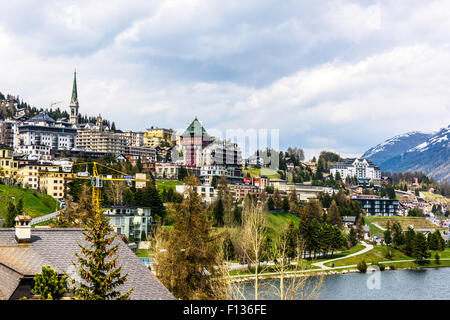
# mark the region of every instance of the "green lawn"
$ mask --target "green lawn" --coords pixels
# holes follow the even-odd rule
[[[277,170],[272,169],[268,168],[263,168],[259,169],[259,168],[250,167],[246,170],[243,170],[245,176],[249,173],[251,177],[258,177],[265,176],[269,178],[270,179],[277,179],[280,177],[277,171]]]
[[[270,212],[268,213],[267,213],[269,225],[269,229],[268,231],[269,233],[272,237],[274,239],[278,238],[283,228],[287,228],[291,222],[293,222],[295,227],[298,227],[300,221],[299,217],[289,213],[274,213]]]
[[[230,271],[230,275],[254,275],[255,269],[255,267],[251,267],[250,270],[246,267],[241,269],[235,270]],[[260,265],[259,269],[259,273],[262,275],[266,273],[280,272],[279,271],[279,266],[278,268],[273,266]],[[312,266],[310,262],[306,260],[305,270],[317,269],[321,269],[322,268],[316,266]],[[295,265],[288,266],[286,272],[287,272],[295,270]],[[302,270],[298,270],[299,272]]]
[[[385,232],[379,228],[371,223],[371,221],[367,218],[369,217],[363,217],[364,223],[369,226],[369,236],[372,236],[376,234],[383,233]]]
[[[361,244],[358,244],[346,250],[339,253],[333,254],[333,256],[322,257],[311,261],[311,263],[321,262],[322,261],[326,261],[332,259],[344,257],[351,254],[358,252],[364,249],[366,247],[365,246]]]
[[[184,183],[178,180],[159,179],[157,179],[156,182],[156,186],[158,191],[161,191],[165,188],[175,188],[176,185],[181,185]]]
[[[425,196],[425,200],[430,201],[438,201],[442,203],[450,204],[450,198],[442,196],[442,195],[432,193],[428,192],[425,192],[421,191],[421,193]]]
[[[355,265],[360,261],[364,260],[368,263],[373,263],[382,261],[397,260],[409,260],[414,259],[407,256],[398,250],[392,248],[392,258],[388,260],[385,256],[385,250],[387,250],[387,246],[377,246],[371,250],[360,255],[355,256],[344,259],[339,260],[324,264],[330,268],[333,262],[335,267],[342,266],[351,265]]]
[[[37,191],[30,189],[23,189],[19,187],[13,186],[0,185],[0,219],[6,216],[7,205],[9,201],[14,201],[13,197],[15,198],[16,204],[21,197],[23,199],[24,207],[23,211],[31,216],[32,218],[44,215],[55,211],[57,205],[59,209],[59,203],[52,197],[50,195],[39,193]]]
[[[139,249],[136,251],[136,255],[139,257],[150,257],[150,255],[149,250],[145,249]]]

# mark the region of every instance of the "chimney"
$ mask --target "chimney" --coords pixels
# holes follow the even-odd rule
[[[30,242],[31,234],[31,217],[27,215],[19,215],[14,219],[15,221],[15,238],[18,243],[28,243]]]

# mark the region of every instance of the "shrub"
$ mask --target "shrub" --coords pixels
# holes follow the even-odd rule
[[[42,203],[47,207],[49,208],[53,208],[53,204],[51,204],[49,199],[43,199]]]
[[[360,261],[357,265],[357,269],[362,273],[365,273],[367,270],[367,265],[365,261],[366,260],[364,260]]]
[[[390,268],[390,270],[395,270],[396,269],[394,265],[391,265]]]
[[[440,264],[440,257],[437,251],[435,255],[435,260],[436,264]]]
[[[386,266],[384,264],[380,264],[378,265],[380,270],[380,271],[384,271]]]
[[[392,259],[392,251],[390,247],[385,247],[383,251],[384,251],[384,257],[388,259]]]

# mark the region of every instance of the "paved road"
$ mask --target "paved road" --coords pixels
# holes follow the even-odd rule
[[[226,263],[230,271],[233,270],[246,269],[248,268],[248,264],[232,263],[228,263],[230,262]],[[272,261],[269,262],[265,261],[264,262],[260,262],[260,265],[262,266],[266,266],[274,265],[274,262]],[[321,253],[318,253],[317,256],[319,257],[325,254]],[[292,265],[294,265],[297,263],[295,262],[291,262]],[[338,251],[334,253],[336,254],[341,252],[343,251]]]
[[[371,223],[383,231],[387,231],[385,230],[387,229],[382,227],[376,223]]]
[[[366,247],[362,250],[352,254],[342,257],[328,260],[320,262],[314,263],[311,265],[319,267],[323,269],[334,269],[326,266],[323,264],[343,259],[350,257],[356,256],[364,253],[373,249],[374,246],[366,243],[366,242],[363,241],[360,243]]]
[[[34,217],[31,221],[31,225],[39,224],[40,223],[49,220],[53,218],[56,218],[59,212],[60,211],[55,211],[55,212],[42,216],[35,218]]]

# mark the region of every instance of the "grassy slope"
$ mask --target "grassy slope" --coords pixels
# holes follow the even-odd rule
[[[298,227],[300,219],[296,216],[288,213],[267,213],[269,225],[269,233],[273,239],[279,238],[278,237],[283,229],[283,228],[287,228],[291,222],[292,221],[293,222],[295,227]]]
[[[385,232],[379,228],[371,223],[370,219],[367,217],[363,217],[364,221],[365,224],[369,226],[369,235],[372,236],[376,234],[383,233]]]
[[[386,247],[382,247],[376,247],[373,249],[360,255],[355,256],[344,259],[338,260],[333,262],[335,267],[341,266],[352,265],[356,264],[364,259],[368,263],[372,263],[381,261],[398,260],[409,260],[414,259],[407,256],[398,250],[392,248],[392,259],[386,259],[385,254]],[[331,263],[326,263],[325,266],[331,266]]]
[[[366,247],[365,246],[361,244],[358,244],[346,250],[335,254],[332,255],[334,256],[329,256],[321,258],[318,258],[312,261],[312,263],[320,262],[322,261],[326,261],[332,259],[340,258],[346,256],[360,251],[364,249]]]
[[[385,228],[389,220],[391,225],[396,222],[400,223],[403,229],[406,230],[410,225],[414,225],[414,229],[425,229],[423,228],[432,229],[436,229],[439,227],[434,224],[423,217],[409,217],[393,216],[389,217],[377,216],[371,216],[366,218],[371,222],[376,223],[382,227]]]
[[[257,168],[249,167],[248,170],[243,170],[244,174],[250,173],[250,176],[253,177],[258,177],[265,176],[271,179],[275,179],[279,178],[279,175],[276,170],[267,168],[263,168],[259,169]]]
[[[421,193],[425,196],[425,200],[430,201],[438,201],[442,203],[450,204],[450,198],[445,197],[441,195],[428,192],[421,191]]]
[[[33,218],[54,212],[56,207],[57,201],[49,195],[45,194],[37,193],[37,196],[34,195],[34,190],[28,190],[13,186],[0,185],[0,218],[4,218],[6,214],[7,206],[9,200],[15,201],[11,197],[15,197],[16,204],[21,197],[23,199],[24,207],[24,212],[28,214]],[[59,208],[59,202],[58,205]]]
[[[391,259],[387,259],[384,254],[387,247],[383,246],[381,247],[376,247],[370,251],[363,254],[345,259],[339,260],[334,262],[335,267],[349,265],[354,265],[363,260],[364,259],[367,263],[371,263],[385,261],[408,260],[412,260],[415,258],[407,256],[400,251],[392,248],[392,253],[393,255]],[[440,251],[439,255],[441,259],[446,258],[450,258],[450,248],[446,248],[444,251]],[[402,263],[395,263],[395,267],[402,267],[402,264],[405,266],[412,266],[417,265],[413,262],[406,262]],[[434,258],[436,251],[430,251],[431,255],[429,258],[431,261],[432,266],[433,266]],[[440,261],[442,265],[447,265],[444,261]],[[326,266],[331,266],[331,263],[327,263]]]
[[[156,182],[156,186],[158,191],[161,191],[165,188],[175,188],[176,185],[180,185],[184,184],[180,181],[178,180],[171,180],[157,179]]]

